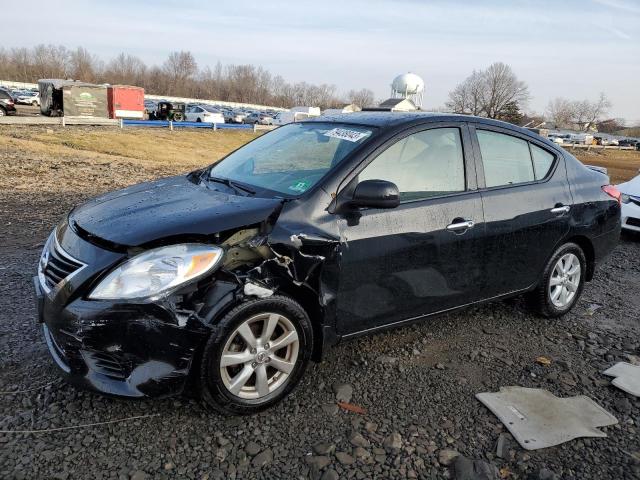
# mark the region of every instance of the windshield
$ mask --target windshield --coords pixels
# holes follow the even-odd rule
[[[262,136],[236,151],[211,168],[210,177],[227,179],[254,187],[262,188],[291,196],[300,195],[312,187],[333,167],[342,161],[347,155],[371,136],[372,129],[358,126],[316,122],[312,123],[294,123],[286,125]]]
[[[205,105],[200,106],[205,110],[212,113],[219,113],[221,112],[217,109],[211,106]]]

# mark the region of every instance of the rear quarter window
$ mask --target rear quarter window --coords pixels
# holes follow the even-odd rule
[[[543,149],[532,144],[530,144],[535,173],[535,179],[540,180],[546,177],[550,170],[552,166],[555,159],[555,156]]]

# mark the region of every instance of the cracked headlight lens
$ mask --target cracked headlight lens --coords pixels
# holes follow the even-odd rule
[[[201,244],[180,244],[153,249],[140,254],[126,261],[108,274],[89,295],[89,299],[110,300],[144,298],[158,296],[179,286],[201,277],[215,268],[223,257],[223,250],[218,247]]]

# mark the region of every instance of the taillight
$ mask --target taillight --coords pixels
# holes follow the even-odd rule
[[[604,185],[606,186],[602,186],[602,190],[608,195],[615,199],[618,203],[619,204],[621,204],[621,193],[615,186],[611,185]]]

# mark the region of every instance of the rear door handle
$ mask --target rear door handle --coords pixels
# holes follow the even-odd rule
[[[558,206],[551,209],[550,212],[554,214],[561,214],[568,213],[570,209],[570,206]]]
[[[475,224],[473,221],[469,220],[466,221],[458,222],[450,224],[445,228],[448,229],[446,230],[455,232],[468,229],[473,228]]]

